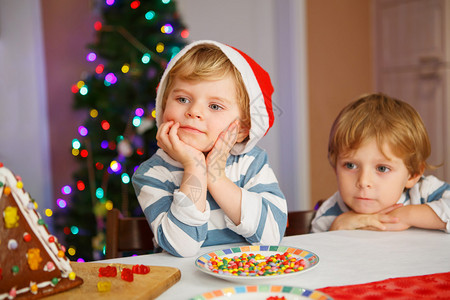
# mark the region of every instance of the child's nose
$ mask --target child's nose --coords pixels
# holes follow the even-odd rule
[[[201,119],[203,115],[201,108],[199,105],[192,104],[186,112],[186,116],[192,118],[196,118]]]
[[[359,174],[356,184],[358,188],[371,188],[373,185],[372,179],[372,175],[370,171],[368,170],[364,170],[364,169],[360,171]]]

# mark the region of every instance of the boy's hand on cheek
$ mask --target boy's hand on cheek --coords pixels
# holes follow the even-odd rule
[[[206,158],[206,162],[208,174],[208,183],[211,183],[220,177],[225,176],[225,172],[226,162],[229,155],[231,149],[236,142],[238,136],[239,128],[239,124],[237,120],[230,124],[228,128],[222,132],[218,137],[213,147]]]
[[[184,167],[197,165],[205,160],[204,156],[202,152],[185,143],[179,139],[178,134],[179,123],[174,123],[173,121],[169,121],[162,124],[159,128],[156,137],[157,141],[157,145],[167,153],[175,160],[181,163]]]

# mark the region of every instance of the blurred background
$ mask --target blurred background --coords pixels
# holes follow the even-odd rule
[[[449,60],[450,56],[450,0],[227,0],[160,0],[176,7],[172,14],[186,29],[184,36],[178,38],[181,44],[200,39],[211,39],[232,45],[252,56],[271,76],[274,88],[275,125],[259,145],[267,150],[271,165],[287,198],[289,210],[311,209],[318,200],[329,198],[337,189],[334,173],[327,160],[327,144],[330,127],[338,113],[345,105],[363,94],[380,91],[409,102],[419,111],[427,126],[432,143],[432,156],[429,163],[444,165],[432,173],[450,182],[450,94]],[[80,161],[73,153],[73,140],[80,138],[79,128],[85,121],[88,109],[73,109],[80,91],[72,88],[95,69],[97,65],[85,57],[92,52],[87,45],[98,42],[96,24],[100,19],[105,0],[26,0],[20,1],[0,0],[0,161],[23,178],[26,190],[37,200],[42,214],[48,209],[58,212],[61,208],[57,202],[61,198],[70,203],[70,197],[64,192],[64,187],[76,188],[73,175],[79,167]],[[142,4],[155,1],[129,1],[122,2]]]

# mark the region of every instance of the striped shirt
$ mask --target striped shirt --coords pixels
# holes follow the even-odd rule
[[[225,172],[228,178],[242,189],[241,214],[241,223],[236,226],[225,214],[208,192],[205,212],[198,211],[193,202],[183,193],[179,189],[183,175],[183,166],[160,149],[149,159],[141,164],[133,176],[132,181],[138,200],[154,234],[156,244],[168,252],[176,256],[186,257],[196,255],[201,247],[222,244],[247,242],[251,244],[257,244],[278,245],[285,232],[287,220],[287,206],[285,198],[279,187],[278,182],[268,163],[267,153],[259,147],[254,147],[250,152],[240,155],[229,155],[226,165]],[[190,178],[193,182],[195,187],[195,178]]]
[[[425,204],[429,205],[440,219],[446,223],[446,227],[445,232],[450,233],[450,184],[442,181],[433,176],[423,176],[413,187],[404,191],[397,203],[403,203],[403,205],[414,205]],[[317,212],[315,217],[312,222],[312,232],[321,232],[328,231],[336,217],[345,212],[350,210],[341,197],[339,192],[337,192],[322,204]]]

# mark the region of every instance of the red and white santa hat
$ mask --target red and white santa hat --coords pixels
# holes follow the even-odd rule
[[[201,40],[192,43],[183,48],[176,56],[172,58],[164,72],[158,87],[156,101],[156,122],[157,126],[162,123],[162,99],[167,83],[167,79],[169,72],[179,59],[188,51],[193,47],[200,44],[213,44],[220,48],[223,52],[240,72],[250,100],[250,105],[251,127],[248,140],[244,142],[235,144],[231,151],[232,154],[237,155],[245,153],[251,150],[257,143],[268,131],[273,124],[274,120],[274,116],[271,97],[274,90],[268,73],[250,57],[242,51],[232,47],[215,41],[207,40]]]

